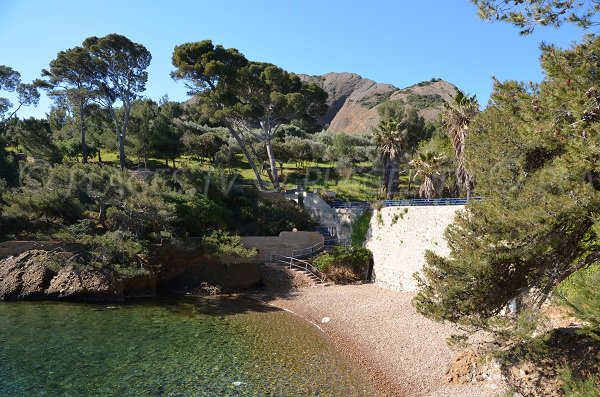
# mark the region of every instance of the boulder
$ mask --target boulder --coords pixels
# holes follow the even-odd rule
[[[48,267],[50,260],[48,252],[41,250],[30,250],[22,253],[16,256],[11,256],[0,261],[0,299],[8,300],[13,299],[27,299],[44,298],[46,290],[56,273]]]
[[[115,276],[114,272],[110,271],[90,270],[83,270],[70,266],[60,270],[56,276],[51,281],[46,293],[50,297],[63,300],[105,301],[120,301],[124,300],[124,284],[122,280]]]

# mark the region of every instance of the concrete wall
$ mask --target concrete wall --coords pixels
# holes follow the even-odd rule
[[[424,257],[425,250],[429,250],[445,256],[450,252],[443,234],[448,225],[452,223],[458,210],[462,210],[465,206],[426,206],[420,207],[390,207],[374,211],[370,224],[366,245],[373,253],[374,258],[374,280],[377,285],[389,289],[405,291],[415,291],[417,287],[413,274],[421,270],[425,262]]]
[[[268,260],[271,254],[275,254],[289,256],[293,250],[311,247],[319,243],[323,243],[324,239],[322,235],[317,232],[298,231],[296,232],[281,232],[279,236],[251,236],[241,237],[242,243],[249,248],[255,248],[258,252],[257,257],[261,260]]]

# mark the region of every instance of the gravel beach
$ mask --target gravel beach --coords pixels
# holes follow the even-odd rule
[[[446,340],[455,330],[452,326],[435,323],[417,314],[411,304],[414,294],[383,289],[371,284],[304,288],[288,295],[268,300],[269,304],[291,311],[320,327],[349,359],[358,364],[374,381],[382,396],[475,397],[497,397],[503,394],[502,387],[488,381],[465,385],[451,385],[444,383],[443,378],[448,364],[457,353],[448,347]]]

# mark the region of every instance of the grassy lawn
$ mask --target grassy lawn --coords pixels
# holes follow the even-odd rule
[[[309,162],[301,166],[295,163],[283,163],[283,170],[278,167],[283,189],[290,189],[300,185],[311,191],[319,189],[335,192],[337,199],[352,201],[373,201],[385,198],[381,189],[381,172],[373,171],[370,163],[366,162],[357,164],[355,172],[347,176],[340,175],[331,163]],[[209,172],[219,171],[207,161],[200,161],[189,156],[181,156],[176,159],[176,168],[187,168]],[[229,172],[238,174],[244,181],[254,181],[254,174],[251,168],[242,155],[237,155]],[[148,162],[148,169],[167,168],[173,168],[172,160],[167,166],[164,159],[150,158]],[[118,152],[103,152],[101,156],[104,163],[118,165]],[[128,160],[130,167],[143,167],[143,160],[131,156]],[[406,192],[408,188],[408,176],[403,174],[400,178],[400,190]],[[269,187],[268,173],[262,172],[263,179]],[[413,184],[410,191],[414,193],[418,188]],[[90,158],[90,162],[98,162],[98,157]]]

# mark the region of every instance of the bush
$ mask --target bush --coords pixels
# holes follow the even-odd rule
[[[598,285],[600,285],[600,264],[596,264],[584,269],[578,271],[561,283],[556,292],[559,302],[566,305],[572,309],[574,315],[586,324],[582,331],[594,339],[600,340],[600,299],[598,295]]]
[[[372,215],[372,210],[367,210],[358,218],[355,221],[352,226],[352,233],[351,238],[352,242],[352,246],[357,247],[363,247],[364,243],[365,243]]]
[[[239,236],[223,231],[215,231],[202,239],[202,245],[205,253],[212,255],[225,255],[243,258],[253,258],[256,254],[256,250],[247,248],[242,244]]]
[[[359,247],[336,247],[333,251],[322,253],[314,259],[313,264],[318,270],[324,273],[335,282],[349,282],[361,280],[364,267],[367,266],[371,258],[372,254],[368,249]]]
[[[567,397],[600,397],[600,384],[591,377],[584,380],[574,378],[571,372],[568,368],[563,368],[559,375],[563,383],[563,389]]]

